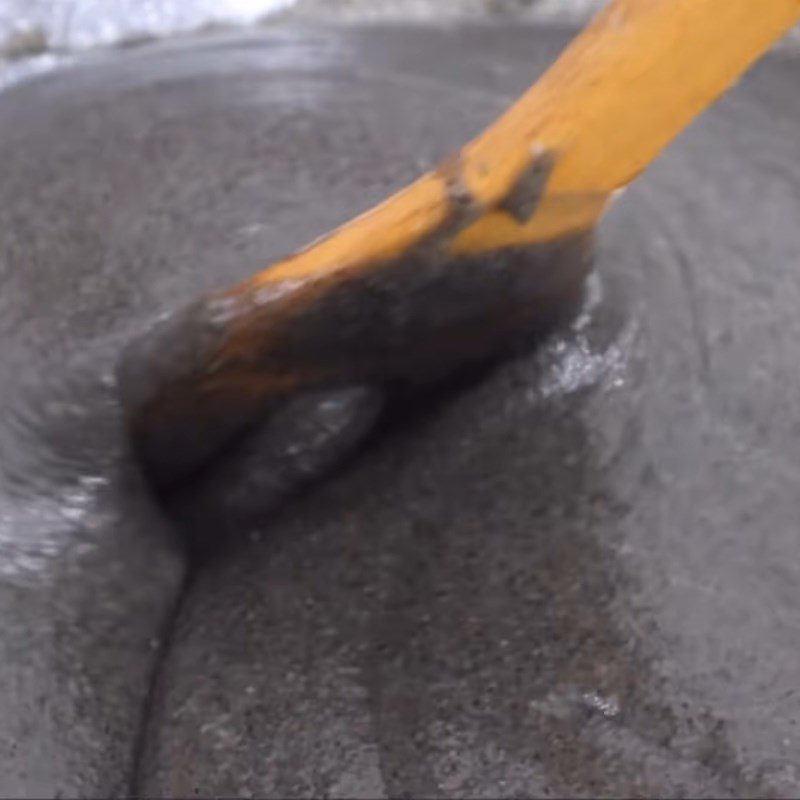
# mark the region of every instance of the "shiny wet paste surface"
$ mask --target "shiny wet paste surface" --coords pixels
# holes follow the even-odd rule
[[[616,205],[601,227],[597,263],[581,314],[542,345],[519,353],[401,425],[389,428],[328,479],[246,529],[236,547],[190,570],[168,522],[133,464],[114,391],[113,368],[120,346],[156,316],[198,293],[236,281],[373,203],[479,131],[551,61],[569,34],[545,29],[476,26],[455,28],[291,29],[154,46],[104,58],[17,87],[0,96],[0,420],[0,794],[22,796],[237,794],[269,796],[484,796],[513,795],[795,796],[800,788],[797,677],[800,666],[798,492],[800,481],[799,271],[800,150],[797,60],[771,55],[686,133]]]

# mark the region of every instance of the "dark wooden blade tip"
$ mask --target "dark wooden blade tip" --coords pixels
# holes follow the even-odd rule
[[[592,265],[592,232],[587,230],[550,242],[477,255],[455,256],[423,247],[387,263],[336,276],[311,290],[302,287],[262,306],[246,297],[227,297],[225,313],[220,313],[220,296],[203,299],[162,320],[130,344],[119,363],[119,390],[135,445],[148,474],[158,486],[185,479],[292,393],[328,386],[359,384],[408,384],[440,381],[467,362],[488,359],[517,337],[550,327],[573,301]]]

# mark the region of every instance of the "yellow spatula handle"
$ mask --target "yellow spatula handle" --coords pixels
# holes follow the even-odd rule
[[[612,193],[632,181],[692,120],[731,86],[770,46],[800,20],[800,0],[612,0],[562,54],[553,66],[515,105],[461,152],[458,159],[432,172],[312,246],[255,276],[250,285],[304,278],[394,258],[445,223],[452,201],[452,170],[459,170],[458,181],[484,213],[451,241],[453,252],[477,252],[506,246],[543,241],[595,223]],[[530,219],[523,222],[495,208],[536,158],[546,153],[554,165],[543,196]]]

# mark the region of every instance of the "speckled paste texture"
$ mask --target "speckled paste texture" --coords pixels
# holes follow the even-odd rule
[[[798,796],[798,552],[800,271],[798,62],[772,55],[697,124],[616,204],[599,231],[597,266],[582,314],[535,349],[519,344],[503,363],[392,424],[328,479],[237,531],[239,546],[190,570],[172,538],[174,529],[137,472],[122,422],[113,372],[119,351],[159,314],[251,273],[367,207],[464,142],[520,93],[565,44],[565,34],[499,25],[449,28],[289,29],[151,47],[21,85],[0,97],[0,386],[0,615],[0,794],[19,796],[223,795],[368,797],[409,796]],[[309,399],[311,436],[348,420],[319,397]],[[300,422],[293,416],[243,455],[286,450],[280,435]],[[204,518],[202,483],[179,499],[182,520]],[[350,394],[351,408],[375,412],[369,395]],[[233,461],[225,470],[232,493],[240,486]],[[294,474],[303,475],[304,454],[294,450]]]

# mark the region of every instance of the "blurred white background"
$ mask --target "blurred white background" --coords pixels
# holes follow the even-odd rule
[[[106,44],[141,36],[159,36],[200,27],[211,22],[249,23],[292,4],[293,0],[0,0],[0,42],[7,55],[22,55],[25,49],[78,49],[99,44]]]

